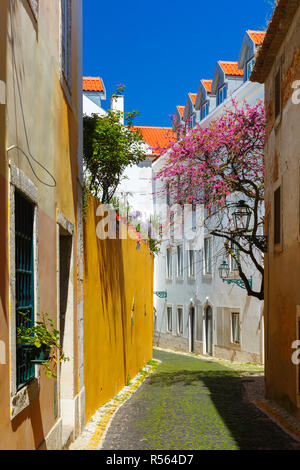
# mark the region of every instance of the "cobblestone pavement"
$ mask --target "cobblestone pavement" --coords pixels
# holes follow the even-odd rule
[[[162,351],[155,351],[154,357],[162,361],[153,376],[149,377],[133,396],[117,412],[105,436],[101,449],[114,450],[220,450],[265,450],[300,449],[300,443],[288,435],[254,405],[249,401],[244,388],[245,381],[251,382],[251,376],[246,378],[242,376],[242,370],[228,368],[220,363]]]

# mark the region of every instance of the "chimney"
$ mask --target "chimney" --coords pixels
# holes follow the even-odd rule
[[[123,124],[124,124],[124,96],[122,95],[114,95],[111,99],[111,110],[112,112],[117,111],[121,112],[122,114],[120,118],[120,123]]]

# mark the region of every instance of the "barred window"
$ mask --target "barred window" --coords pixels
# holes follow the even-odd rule
[[[16,325],[19,326],[23,317],[22,314],[26,314],[28,321],[27,328],[33,326],[34,322],[34,279],[33,256],[33,234],[34,212],[34,206],[20,193],[16,190],[15,195],[15,261],[16,283]],[[35,372],[34,365],[30,362],[28,349],[25,344],[17,347],[17,385],[18,389],[24,386],[30,379],[34,377]]]

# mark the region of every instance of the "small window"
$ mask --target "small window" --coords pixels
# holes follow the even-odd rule
[[[195,125],[196,121],[196,117],[194,114],[190,116],[190,128],[193,128]]]
[[[201,120],[202,120],[208,115],[209,111],[209,104],[207,101],[206,103],[202,105],[201,110]]]
[[[183,275],[183,250],[182,245],[178,245],[177,248],[177,277],[182,277]]]
[[[224,86],[220,87],[217,93],[217,106],[221,104],[227,97],[227,87],[226,85],[222,85]]]
[[[189,269],[189,277],[194,277],[195,275],[195,252],[194,250],[190,250],[188,251]]]
[[[71,44],[72,40],[71,36],[72,26],[72,0],[61,0],[61,52],[62,70],[66,83],[71,91],[72,65],[72,57]]]
[[[254,58],[253,60],[252,58],[251,60],[247,62],[246,67],[246,80],[249,80],[250,76],[254,66],[255,62]]]
[[[177,332],[179,335],[183,335],[183,308],[181,307],[180,306],[177,310]]]
[[[172,272],[172,248],[167,248],[166,253],[167,272],[167,278],[172,278],[173,273]]]
[[[275,119],[280,115],[281,109],[281,73],[280,68],[275,77]]]
[[[172,332],[172,307],[167,307],[167,330],[168,332]]]
[[[231,316],[232,336],[232,342],[236,344],[240,344],[240,314],[238,313],[232,312]]]
[[[212,257],[211,242],[211,238],[206,238],[204,241],[204,273],[207,274],[212,274]]]
[[[274,243],[276,244],[280,244],[281,242],[281,188],[279,187],[274,193]]]

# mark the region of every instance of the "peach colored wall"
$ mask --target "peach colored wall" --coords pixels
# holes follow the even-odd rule
[[[39,396],[32,404],[11,421],[10,416],[9,287],[8,273],[9,269],[8,235],[9,229],[8,204],[8,160],[12,161],[38,188],[38,205],[39,293],[40,309],[48,312],[56,320],[57,314],[56,217],[58,209],[75,226],[74,243],[74,336],[75,366],[74,371],[75,394],[79,392],[78,379],[77,276],[77,185],[78,167],[77,160],[78,138],[78,95],[78,82],[77,69],[78,59],[76,46],[77,10],[77,2],[72,2],[73,10],[73,54],[72,59],[73,73],[71,107],[61,81],[60,74],[60,0],[39,0],[39,11],[38,22],[35,21],[27,0],[11,0],[13,24],[13,43],[11,39],[11,26],[8,0],[0,0],[0,79],[6,83],[7,93],[7,105],[0,105],[0,256],[1,261],[0,284],[0,340],[5,341],[8,363],[0,366],[0,449],[34,449],[38,447],[58,420],[54,415],[54,379],[48,379],[40,372],[41,383]],[[28,153],[27,136],[31,154],[50,171],[57,181],[57,188],[49,188],[39,181],[22,153],[14,150],[7,153],[6,148],[17,144]],[[38,165],[31,162],[39,178],[47,182],[52,182],[44,171]],[[20,85],[20,95],[17,86],[18,81]]]
[[[299,188],[300,162],[299,152],[300,144],[300,135],[298,129],[298,125],[300,118],[300,105],[292,103],[293,81],[300,79],[300,50],[299,46],[300,34],[300,8],[297,13],[279,52],[274,65],[265,83],[266,95],[265,93],[267,120],[267,140],[265,152],[265,164],[266,186],[265,196],[267,220],[267,227],[269,238],[269,247],[265,262],[266,271],[265,288],[265,322],[266,350],[265,354],[266,386],[267,397],[276,401],[293,413],[300,415],[300,396],[298,388],[298,366],[292,363],[292,343],[298,339],[297,324],[297,309],[300,305],[299,273],[300,269],[300,192]],[[274,191],[281,186],[282,236],[281,244],[274,245]],[[282,68],[281,94],[282,98],[282,114],[279,121],[275,126],[274,83],[279,64]]]

